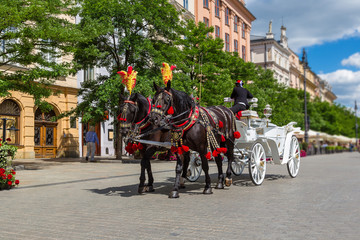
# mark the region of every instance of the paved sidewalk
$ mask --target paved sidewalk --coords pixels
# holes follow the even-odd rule
[[[174,180],[175,162],[152,161],[155,183],[155,192],[142,195],[137,194],[140,168],[139,164],[126,164],[110,159],[103,159],[95,163],[85,163],[78,159],[38,160],[34,161],[33,170],[18,170],[16,176],[21,182],[18,188],[0,192],[1,211],[0,240],[21,239],[27,240],[50,239],[72,239],[76,240],[101,239],[267,239],[352,239],[358,239],[358,226],[360,211],[358,206],[360,199],[359,185],[360,153],[345,153],[307,157],[302,159],[299,176],[293,179],[289,177],[286,166],[268,165],[266,178],[262,186],[256,187],[250,181],[247,167],[241,176],[233,178],[233,186],[221,190],[213,189],[213,195],[203,195],[204,179],[203,175],[195,183],[186,183],[186,189],[180,190],[180,199],[168,199],[167,195],[171,191]],[[217,171],[214,163],[210,161],[210,171],[213,187],[217,178]]]

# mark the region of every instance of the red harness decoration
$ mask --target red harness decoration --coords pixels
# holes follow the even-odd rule
[[[147,115],[140,121],[134,124],[139,124],[143,122],[149,115],[151,110],[151,104],[149,99],[147,98],[149,105],[149,107]]]
[[[242,115],[242,111],[240,111],[236,114],[236,118],[239,120],[241,120]]]

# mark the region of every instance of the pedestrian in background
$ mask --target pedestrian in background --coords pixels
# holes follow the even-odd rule
[[[95,131],[95,127],[90,125],[89,130],[86,134],[85,140],[87,144],[87,150],[86,161],[89,161],[89,155],[90,157],[90,162],[94,162],[94,158],[95,152],[96,147],[95,142],[99,145],[99,141],[97,135]]]

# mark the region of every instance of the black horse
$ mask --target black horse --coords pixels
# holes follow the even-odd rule
[[[160,142],[170,141],[169,134],[168,132],[160,131],[151,132],[154,128],[153,124],[150,123],[149,118],[151,107],[150,100],[138,93],[136,93],[131,95],[129,99],[124,101],[120,108],[120,114],[118,118],[120,122],[121,134],[128,140],[127,143],[126,150],[131,153],[132,151],[139,150],[142,156],[141,163],[140,183],[138,189],[138,193],[153,192],[154,190],[153,185],[154,179],[152,173],[150,160],[156,151],[163,150],[163,148],[145,144],[129,141],[130,138],[135,137],[140,134],[145,134],[142,139]],[[146,178],[144,174],[146,169],[148,176],[148,183],[145,185]]]
[[[204,108],[195,104],[192,98],[185,93],[171,88],[171,81],[168,81],[166,88],[161,88],[154,83],[156,93],[153,99],[153,108],[150,114],[151,121],[157,126],[166,126],[170,129],[172,143],[178,147],[173,147],[174,152],[183,153],[183,158],[178,158],[176,170],[176,177],[174,187],[170,197],[179,197],[178,192],[180,180],[180,175],[183,169],[188,167],[189,161],[189,152],[185,151],[189,148],[199,153],[202,161],[202,168],[205,174],[205,185],[204,194],[212,194],[208,162],[212,155],[215,159],[218,169],[218,183],[216,188],[223,189],[224,178],[222,170],[222,160],[219,153],[226,153],[228,160],[228,165],[226,173],[226,186],[230,186],[232,182],[231,175],[231,166],[233,159],[235,124],[234,114],[227,108],[223,106],[216,106]],[[183,171],[183,178],[185,173]]]

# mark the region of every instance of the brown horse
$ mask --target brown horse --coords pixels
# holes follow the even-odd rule
[[[141,193],[154,191],[153,184],[154,180],[151,168],[150,160],[156,151],[163,150],[163,148],[151,145],[135,143],[131,143],[130,138],[135,137],[140,134],[146,135],[142,139],[160,142],[169,141],[169,133],[160,131],[151,132],[154,128],[153,124],[150,123],[149,119],[149,115],[151,108],[150,100],[138,93],[135,93],[130,96],[129,100],[124,100],[123,104],[120,107],[120,114],[118,118],[120,122],[121,132],[122,136],[126,136],[125,139],[128,145],[126,147],[129,152],[136,151],[138,148],[142,155],[141,164],[140,183],[138,187],[138,192]],[[148,176],[148,183],[145,185],[146,178],[144,174],[146,169]]]
[[[231,166],[233,159],[234,141],[235,123],[234,114],[227,108],[223,106],[216,106],[204,108],[195,104],[192,98],[185,93],[171,88],[171,81],[168,81],[166,88],[160,88],[154,83],[156,93],[152,101],[153,107],[150,116],[150,120],[157,126],[166,126],[170,128],[172,143],[178,147],[173,147],[173,151],[183,154],[183,158],[178,158],[176,170],[176,177],[173,190],[169,197],[175,198],[179,196],[178,191],[180,184],[180,175],[183,169],[188,166],[189,160],[189,155],[188,148],[198,152],[200,155],[205,176],[205,186],[203,194],[212,194],[208,162],[212,154],[215,159],[218,169],[218,183],[216,188],[224,188],[223,184],[224,180],[222,169],[222,160],[219,154],[221,152],[226,153],[228,160],[228,167],[226,173],[226,186],[230,186],[232,182],[231,177]]]

